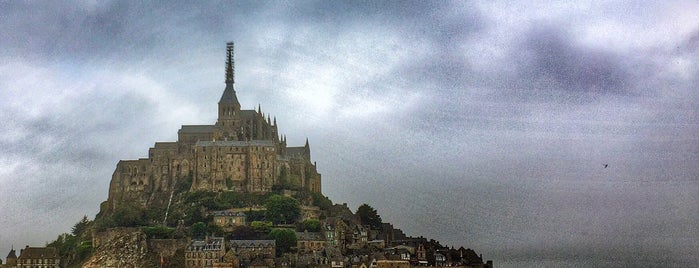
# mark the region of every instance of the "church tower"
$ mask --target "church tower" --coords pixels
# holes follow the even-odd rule
[[[226,50],[227,56],[226,61],[225,80],[226,86],[222,96],[218,104],[218,119],[216,124],[222,131],[222,137],[218,137],[219,139],[238,140],[242,130],[240,119],[241,106],[237,98],[234,85],[235,72],[234,55],[234,42],[228,42]]]

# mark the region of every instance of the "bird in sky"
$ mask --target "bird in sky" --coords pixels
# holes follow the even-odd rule
[[[606,168],[608,167],[608,164],[603,164],[603,167]]]

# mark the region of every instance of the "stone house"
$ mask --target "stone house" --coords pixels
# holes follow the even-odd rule
[[[385,240],[380,239],[376,239],[368,242],[368,245],[375,249],[384,249],[385,247]]]
[[[446,262],[446,256],[440,253],[435,253],[435,266],[445,266]]]
[[[355,224],[352,229],[352,232],[350,233],[351,237],[350,242],[351,240],[351,244],[346,247],[351,248],[355,249],[364,247],[368,242],[368,228],[365,227],[360,224]]]
[[[394,247],[385,249],[384,252],[387,259],[392,260],[401,260],[410,261],[411,257],[415,254],[415,248],[409,246],[405,246],[402,245]]]
[[[405,260],[378,260],[377,263],[377,268],[410,268],[410,266],[409,261]]]
[[[343,268],[344,266],[344,262],[342,258],[338,256],[335,257],[330,260],[330,264],[331,268]]]
[[[230,249],[236,257],[240,260],[241,264],[245,265],[249,265],[254,261],[258,259],[261,260],[265,260],[265,263],[273,262],[276,254],[276,244],[275,240],[230,240],[229,243]]]
[[[16,267],[29,268],[60,268],[60,257],[57,250],[52,247],[31,247],[27,246],[20,251],[20,255],[17,259]]]
[[[235,227],[239,226],[246,225],[246,217],[245,213],[241,212],[235,212],[228,210],[222,211],[214,211],[209,214],[213,217],[213,223],[217,226],[221,227],[225,232],[232,232]]]
[[[324,249],[327,243],[325,238],[322,233],[318,232],[309,232],[305,231],[303,232],[296,232],[297,242],[297,249],[299,254],[308,254],[320,251]]]
[[[185,250],[185,268],[208,267],[212,267],[216,263],[220,263],[226,253],[225,241],[223,237],[208,237],[203,240],[193,240]],[[220,264],[216,265],[220,267]]]
[[[346,234],[349,230],[349,226],[339,217],[328,217],[321,222],[321,228],[324,234],[326,240],[330,246],[334,246],[340,249],[345,249],[345,240]]]

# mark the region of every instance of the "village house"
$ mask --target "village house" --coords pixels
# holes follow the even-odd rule
[[[346,247],[356,249],[364,247],[368,242],[368,233],[367,228],[366,228],[360,224],[355,224],[352,230],[351,237],[351,244]]]
[[[408,246],[401,245],[394,247],[385,249],[384,252],[385,255],[388,260],[401,260],[410,261],[411,257],[415,254],[415,249],[416,248]]]
[[[378,260],[377,263],[377,268],[410,268],[410,264],[409,261],[405,260]]]
[[[331,246],[335,246],[340,249],[345,249],[345,240],[346,234],[349,229],[348,225],[339,217],[328,217],[322,221],[321,225],[326,239]]]
[[[225,241],[223,237],[208,237],[203,240],[193,240],[185,250],[185,268],[209,267],[213,267],[215,263],[218,263],[226,253]]]
[[[296,232],[297,242],[297,250],[299,254],[308,254],[320,251],[324,249],[326,245],[326,240],[323,235],[319,232],[311,232],[305,231],[303,232]]]
[[[60,268],[60,258],[56,249],[52,247],[32,247],[26,246],[25,248],[20,250],[20,254],[17,258],[13,248],[7,258],[7,264],[3,267],[34,268]]]
[[[209,214],[213,217],[213,223],[217,226],[221,227],[225,232],[232,232],[237,226],[241,226],[246,225],[246,214],[242,212],[235,212],[228,210],[222,211],[214,211]]]
[[[276,244],[275,240],[231,240],[229,243],[230,249],[233,253],[240,261],[243,266],[249,266],[257,259],[264,261],[268,265],[273,265],[276,252]],[[260,264],[260,262],[258,261],[254,264]]]

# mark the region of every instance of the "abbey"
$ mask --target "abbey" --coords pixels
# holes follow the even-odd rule
[[[225,191],[265,193],[271,191],[273,186],[282,186],[308,190],[314,192],[321,192],[321,175],[317,172],[316,165],[311,162],[310,149],[307,139],[304,146],[296,147],[288,147],[284,136],[280,137],[277,126],[276,119],[264,114],[258,106],[258,110],[242,110],[235,91],[234,44],[227,42],[225,76],[226,86],[218,103],[218,118],[214,125],[183,125],[178,132],[178,140],[174,142],[157,142],[149,151],[148,158],[119,161],[111,179],[108,201],[103,204],[103,209],[111,210],[126,202],[136,202],[145,206],[165,204],[174,191],[182,189],[192,191]]]

